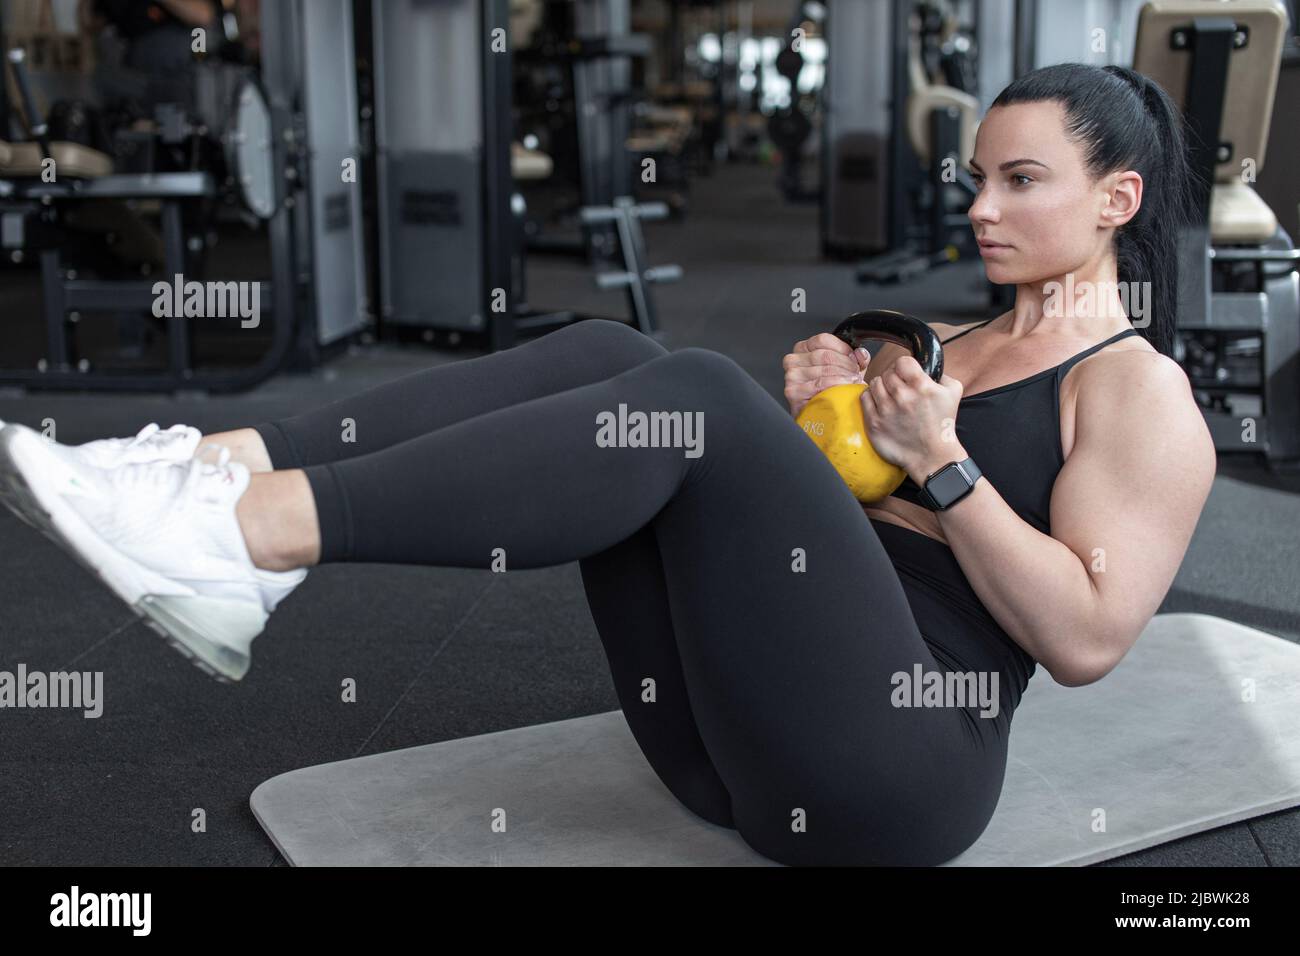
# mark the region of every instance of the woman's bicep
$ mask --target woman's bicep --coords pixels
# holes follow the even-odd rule
[[[1180,367],[1163,356],[1129,353],[1133,358],[1096,366],[1089,381],[1081,381],[1076,405],[1074,446],[1054,485],[1051,502],[1052,535],[1072,549],[1088,569],[1098,604],[1097,629],[1104,646],[1100,657],[1112,668],[1128,651],[1165,597],[1185,554],[1213,480],[1216,464],[1214,445]]]

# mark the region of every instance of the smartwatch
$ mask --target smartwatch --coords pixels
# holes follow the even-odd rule
[[[963,461],[951,462],[927,477],[919,493],[922,503],[933,512],[947,509],[970,493],[982,473],[971,457]]]

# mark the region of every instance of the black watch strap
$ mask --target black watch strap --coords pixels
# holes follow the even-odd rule
[[[969,494],[982,473],[971,457],[964,460],[951,462],[928,476],[920,490],[920,498],[931,511],[945,510]]]

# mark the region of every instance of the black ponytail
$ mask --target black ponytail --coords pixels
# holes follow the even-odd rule
[[[1177,322],[1180,235],[1193,218],[1195,177],[1188,160],[1187,133],[1182,113],[1159,84],[1125,67],[1067,63],[1036,69],[1016,79],[999,94],[989,108],[1021,102],[1059,101],[1065,110],[1067,134],[1085,147],[1085,166],[1094,179],[1118,170],[1133,169],[1143,178],[1143,196],[1138,214],[1116,232],[1117,277],[1122,286],[1132,290],[1134,282],[1150,282],[1149,323],[1138,330],[1159,353],[1172,356]]]

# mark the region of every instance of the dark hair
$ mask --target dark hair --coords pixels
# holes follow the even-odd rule
[[[1157,83],[1125,67],[1067,63],[1039,68],[1016,79],[999,94],[989,108],[1022,102],[1059,101],[1065,110],[1067,135],[1084,146],[1086,169],[1095,179],[1117,170],[1132,169],[1143,178],[1143,195],[1138,213],[1116,232],[1116,255],[1119,282],[1150,281],[1150,325],[1138,331],[1165,356],[1173,354],[1179,269],[1179,237],[1193,216],[1195,175],[1189,163],[1185,122],[1178,107]]]

